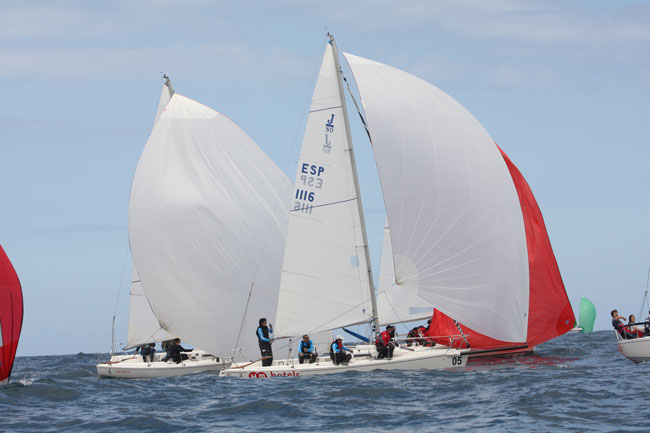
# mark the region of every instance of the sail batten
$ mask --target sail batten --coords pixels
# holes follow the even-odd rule
[[[504,162],[490,137],[477,120],[459,103],[436,87],[408,73],[386,65],[346,53],[346,57],[357,83],[371,135],[386,207],[395,266],[395,281],[422,299],[473,328],[499,339],[514,342],[525,341],[527,332],[528,296],[528,269],[525,231],[516,191]]]

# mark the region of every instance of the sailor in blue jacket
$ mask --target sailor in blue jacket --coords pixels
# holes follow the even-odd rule
[[[271,336],[273,333],[272,325],[267,326],[267,318],[259,318],[259,325],[256,332],[257,337],[259,341],[259,345],[261,353],[262,361],[262,366],[271,366],[273,361],[273,356],[271,344],[272,344],[273,340]]]
[[[350,350],[343,345],[343,338],[341,335],[337,335],[335,341],[331,344],[330,349],[330,356],[335,365],[343,364],[347,365],[351,359],[352,354],[345,352]]]
[[[317,358],[317,354],[314,346],[312,342],[307,334],[305,334],[299,344],[299,363],[303,364],[305,359],[309,359],[309,363],[314,363]]]

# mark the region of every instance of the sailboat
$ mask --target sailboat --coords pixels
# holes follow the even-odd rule
[[[230,364],[234,342],[221,336],[217,329],[235,325],[229,306],[245,304],[254,271],[267,280],[258,284],[262,292],[279,283],[280,269],[276,251],[283,248],[287,217],[277,210],[285,208],[289,191],[288,180],[275,165],[239,127],[216,111],[174,92],[167,77],[161,95],[153,130],[141,158],[132,187],[129,229],[134,260],[130,302],[129,331],[126,349],[179,337],[197,347],[209,348],[210,352],[194,348],[181,363],[162,362],[165,353],[157,353],[152,362],[144,362],[140,355],[114,355],[109,362],[97,365],[98,373],[103,376],[136,378],[141,377],[174,376],[220,369]],[[248,349],[241,348],[235,356],[251,356]],[[261,300],[273,303],[273,291]],[[138,261],[146,269],[141,273],[135,268]],[[252,185],[264,185],[255,192]],[[260,310],[260,305],[254,304],[252,311]]]
[[[595,321],[596,313],[595,308],[593,304],[589,299],[584,296],[582,296],[579,307],[579,317],[578,322],[571,332],[580,332],[589,333],[593,332],[593,326]]]
[[[13,266],[1,245],[0,246],[0,385],[8,383],[12,369],[20,336],[23,318],[23,300],[21,286],[20,282]]]
[[[645,337],[630,339],[625,339],[619,332],[615,331],[618,351],[624,356],[635,363],[650,361],[650,332],[648,331],[650,328],[650,316],[644,322],[632,323],[628,323],[627,327],[634,325],[643,325],[646,330]],[[650,267],[649,269],[644,296],[639,313],[639,317],[641,317],[645,310],[650,314],[650,304],[648,296],[648,284],[650,281]]]
[[[528,184],[521,173],[501,148],[495,145],[508,168],[511,178],[510,182],[516,189],[520,210],[515,217],[523,223],[525,230],[525,238],[520,239],[525,256],[520,270],[524,278],[512,287],[519,296],[529,298],[524,318],[527,323],[524,334],[514,341],[491,336],[476,328],[474,323],[464,319],[456,313],[435,309],[427,336],[434,338],[460,330],[465,337],[461,342],[462,346],[471,348],[470,357],[531,353],[537,345],[570,331],[575,323],[575,319],[549,239],[540,209]]]
[[[529,212],[521,206],[511,166],[478,121],[457,101],[427,82],[391,66],[349,54],[344,54],[356,81],[365,112],[364,122],[374,150],[387,212],[393,272],[381,273],[395,280],[381,291],[395,315],[414,318],[423,313],[408,308],[408,303],[421,300],[492,338],[515,345],[527,340],[529,324],[529,261],[523,212]],[[330,37],[313,96],[298,167],[278,304],[276,336],[280,338],[367,322],[373,323],[373,333],[379,330],[380,316],[374,294],[362,211],[335,43]],[[436,347],[397,348],[391,361],[375,359],[374,347],[362,345],[353,350],[354,356],[348,366],[335,365],[325,357],[312,365],[298,364],[295,359],[280,360],[265,368],[258,362],[222,370],[221,375],[248,378],[279,376],[290,377],[358,370],[388,369],[447,368],[465,365],[468,349],[454,350],[457,339]],[[403,297],[390,294],[393,289],[407,294],[407,304],[394,305]]]

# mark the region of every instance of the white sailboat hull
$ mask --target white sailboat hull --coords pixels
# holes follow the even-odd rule
[[[621,354],[635,363],[639,363],[647,361],[650,361],[650,336],[641,338],[626,340],[618,339],[618,350]]]
[[[392,359],[376,359],[377,353],[373,346],[358,346],[352,350],[354,356],[348,365],[335,365],[327,354],[320,356],[318,361],[312,364],[307,363],[301,364],[295,359],[277,361],[271,366],[263,367],[260,361],[240,368],[234,367],[225,369],[220,372],[220,376],[247,378],[265,378],[278,376],[291,377],[340,373],[351,371],[396,370],[428,370],[457,368],[467,365],[467,351],[445,348],[431,348],[417,347],[412,349],[396,348]]]
[[[162,361],[165,355],[164,353],[157,353],[154,358],[154,362],[144,362],[140,354],[130,355],[114,355],[109,362],[97,364],[97,370],[98,376],[102,377],[123,378],[134,379],[141,378],[168,377],[179,376],[209,371],[219,371],[226,367],[230,367],[230,362],[197,350],[188,353],[189,359],[183,361],[177,364],[171,361]]]

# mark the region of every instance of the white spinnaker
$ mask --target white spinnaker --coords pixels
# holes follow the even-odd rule
[[[517,193],[505,163],[493,141],[477,120],[459,103],[436,87],[408,73],[386,65],[345,53],[359,88],[376,158],[390,226],[397,281],[399,285],[417,291],[418,296],[434,305],[448,315],[477,331],[502,341],[521,342],[526,341],[529,286],[528,263],[524,225]]]
[[[430,319],[433,314],[433,305],[419,297],[416,290],[397,284],[395,278],[395,272],[392,249],[390,238],[390,231],[387,223],[384,229],[384,234],[379,274],[377,302],[379,321],[380,325],[409,322],[424,319]]]
[[[369,321],[372,317],[368,271],[365,255],[361,222],[358,207],[346,128],[338,84],[338,77],[331,45],[327,44],[320,71],[313,95],[298,163],[292,207],[290,214],[275,331],[277,337],[292,336],[318,332]]]
[[[247,360],[259,356],[255,334],[259,318],[263,316],[272,320],[276,308],[291,186],[285,175],[237,125],[216,111],[181,95],[174,94],[155,126],[140,159],[133,182],[129,207],[129,232],[133,256],[146,294],[161,327],[194,345],[216,355],[229,356],[234,348],[242,349]],[[247,308],[248,292],[254,282],[253,293]],[[245,310],[240,342],[236,344]]]
[[[129,322],[126,349],[140,346],[144,344],[163,341],[176,338],[161,328],[153,312],[143,289],[134,263],[132,270],[132,277],[130,294]]]

